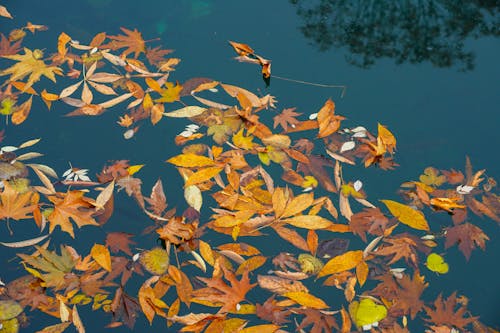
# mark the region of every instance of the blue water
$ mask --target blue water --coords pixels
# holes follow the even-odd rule
[[[463,169],[466,155],[470,156],[474,169],[487,169],[488,175],[498,179],[500,160],[498,152],[500,119],[499,110],[500,45],[494,31],[485,36],[479,32],[467,34],[457,51],[472,55],[472,60],[464,63],[458,59],[450,66],[443,66],[432,56],[432,40],[427,36],[406,36],[401,23],[387,19],[370,29],[390,30],[393,25],[394,35],[407,37],[395,42],[397,46],[413,46],[422,59],[396,59],[387,55],[371,58],[374,63],[369,66],[358,66],[351,59],[363,59],[363,54],[337,40],[326,46],[327,31],[315,40],[300,28],[310,23],[302,13],[306,4],[282,1],[209,1],[107,0],[71,1],[53,0],[49,2],[35,1],[3,1],[15,18],[14,22],[3,19],[1,31],[5,33],[27,21],[48,25],[50,30],[25,39],[25,46],[55,49],[58,34],[63,31],[84,43],[98,32],[119,33],[119,27],[137,28],[146,39],[161,38],[162,46],[177,50],[172,55],[183,60],[171,77],[181,82],[193,77],[206,77],[243,87],[254,92],[269,93],[277,97],[279,109],[296,106],[298,111],[307,114],[316,112],[330,96],[336,103],[338,113],[348,118],[345,126],[364,126],[374,130],[379,122],[387,126],[398,138],[397,162],[401,165],[392,172],[357,167],[346,171],[346,179],[362,179],[370,199],[398,199],[396,191],[402,182],[417,179],[425,167],[432,166],[442,169]],[[145,184],[143,192],[147,193],[158,177],[163,178],[170,206],[183,205],[183,198],[176,193],[183,183],[176,171],[163,161],[180,151],[170,144],[186,123],[182,120],[163,119],[156,127],[144,123],[135,137],[127,142],[122,137],[123,129],[115,124],[118,114],[112,110],[97,118],[70,118],[61,116],[72,109],[58,103],[50,112],[40,103],[34,106],[28,120],[19,127],[5,127],[8,144],[18,144],[30,138],[43,138],[36,148],[46,156],[36,161],[54,166],[59,174],[68,168],[68,160],[75,166],[91,169],[91,175],[98,173],[107,160],[130,159],[132,164],[147,164],[139,175]],[[493,221],[473,217],[471,222],[479,224],[491,238],[485,252],[475,250],[467,264],[455,248],[447,251],[451,267],[450,274],[437,277],[426,271],[430,285],[425,295],[432,299],[442,290],[445,296],[456,290],[470,298],[469,310],[490,325],[500,325],[497,303],[500,295],[498,225]],[[228,39],[250,44],[260,55],[272,60],[272,74],[293,79],[320,83],[346,85],[347,93],[341,98],[340,90],[322,88],[273,79],[267,89],[255,65],[239,63],[231,59],[234,55]],[[108,230],[139,231],[149,223],[148,219],[129,205],[117,208]],[[82,312],[88,330],[97,332],[109,319],[98,313]],[[444,34],[435,40],[441,45],[457,47],[455,34]],[[92,232],[84,232],[77,239],[79,246],[90,247],[94,241]],[[319,19],[327,27],[332,15],[340,22],[348,17],[334,12]],[[43,327],[45,319],[33,315],[29,331]],[[15,256],[15,251],[2,249],[2,262]],[[144,319],[139,319],[135,331],[143,331],[148,325]],[[363,47],[366,54],[376,54],[376,44]],[[19,272],[10,269],[2,279],[18,276]],[[152,325],[157,332],[165,325],[161,319]],[[466,1],[464,7],[476,8],[476,1]],[[363,10],[363,2],[359,1],[357,11]],[[360,14],[350,9],[345,15]],[[488,20],[498,21],[498,13]],[[432,225],[434,215],[427,217]],[[341,39],[342,33],[331,37]],[[336,2],[320,1],[324,5]]]

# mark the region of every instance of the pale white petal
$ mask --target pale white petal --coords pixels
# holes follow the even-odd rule
[[[368,136],[366,134],[366,132],[357,132],[353,134],[352,137],[355,138],[360,138]]]
[[[191,136],[193,133],[192,131],[186,130],[182,132],[179,135],[179,136],[186,137],[186,138]]]
[[[366,132],[366,128],[362,127],[363,126],[360,126],[356,127],[350,130],[355,133],[360,132]]]
[[[309,119],[312,120],[313,120],[317,119],[318,113],[313,113],[309,115]]]

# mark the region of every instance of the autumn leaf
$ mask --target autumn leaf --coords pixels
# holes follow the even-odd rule
[[[210,302],[215,305],[222,305],[218,312],[219,313],[231,312],[236,310],[236,306],[245,299],[247,292],[253,288],[256,284],[249,284],[248,272],[243,273],[241,280],[237,280],[236,276],[229,270],[223,266],[221,266],[225,279],[231,284],[229,285],[220,277],[206,278],[198,277],[198,279],[204,282],[207,286],[207,287],[195,290],[194,295],[195,299],[206,301]]]
[[[391,200],[379,200],[384,203],[391,213],[393,215],[401,222],[415,229],[420,230],[429,230],[428,224],[423,213],[408,206]]]
[[[3,182],[4,188],[2,192],[0,192],[0,219],[9,219],[11,218],[15,220],[26,219],[31,218],[30,214],[34,211],[37,206],[38,199],[38,195],[30,191],[23,193],[19,193],[7,182]]]
[[[395,237],[393,238],[385,238],[384,241],[386,243],[383,247],[379,247],[377,251],[373,252],[374,254],[383,256],[387,256],[392,257],[388,264],[389,265],[396,263],[399,259],[404,258],[407,263],[411,263],[414,267],[418,266],[417,246],[416,242],[412,239],[408,237]]]
[[[43,52],[37,49],[33,51],[27,48],[24,48],[24,55],[18,55],[20,54],[3,56],[5,58],[19,61],[16,64],[0,72],[0,76],[11,75],[8,81],[18,81],[29,75],[28,80],[23,90],[24,91],[28,90],[32,85],[38,81],[42,75],[45,76],[54,82],[56,82],[55,74],[62,75],[62,71],[60,68],[53,66],[47,66],[43,60]]]
[[[49,196],[48,198],[54,205],[54,209],[48,218],[50,225],[49,232],[53,232],[54,228],[59,225],[63,231],[69,233],[74,239],[74,233],[70,218],[76,223],[79,228],[85,225],[99,225],[92,216],[94,212],[94,207],[88,200],[88,198],[84,197],[84,192],[75,190],[71,190],[64,194],[59,194],[55,196]]]
[[[384,126],[379,123],[378,126],[378,138],[384,146],[387,151],[392,155],[394,151],[396,146],[396,140],[393,134]]]
[[[127,48],[122,52],[122,56],[124,57],[133,52],[136,59],[140,54],[145,52],[145,42],[142,37],[142,35],[137,29],[131,30],[122,27],[120,28],[126,35],[107,36],[112,40],[108,44],[102,45],[101,44],[101,48],[110,48],[113,50],[121,49],[122,48]]]
[[[477,246],[484,250],[486,245],[485,242],[490,239],[480,228],[472,224],[467,222],[468,223],[461,224],[448,228],[445,237],[446,237],[445,246],[446,249],[458,243],[458,248],[464,255],[467,260],[469,260],[471,255],[472,250]]]
[[[335,115],[335,106],[334,102],[330,99],[328,99],[318,113],[317,120],[319,128],[318,137],[323,138],[328,136],[336,132],[340,127],[341,121],[346,118],[342,116]]]
[[[356,267],[363,259],[363,251],[358,250],[356,251],[349,251],[342,254],[331,259],[326,263],[318,274],[318,277],[322,277],[324,276],[349,270]]]
[[[131,256],[132,256],[132,252],[129,246],[136,243],[130,239],[135,235],[122,232],[109,232],[106,237],[106,246],[109,247],[112,252],[116,252],[121,251]]]
[[[273,128],[275,128],[279,125],[283,128],[284,132],[288,130],[288,126],[295,127],[300,121],[296,119],[296,117],[301,115],[301,113],[294,112],[296,108],[288,108],[283,110],[280,114],[274,117],[273,118],[274,122],[273,124]]]
[[[171,82],[166,82],[165,85],[166,88],[161,90],[160,95],[161,93],[161,98],[155,100],[155,102],[160,103],[171,103],[180,99],[180,93],[182,90],[182,85],[179,84],[175,85]]]
[[[458,299],[455,292],[444,301],[440,293],[434,302],[434,308],[426,305],[424,308],[429,318],[423,318],[428,322],[438,325],[443,325],[452,326],[461,331],[466,330],[467,326],[479,318],[471,316],[469,312],[465,306],[458,302]]]
[[[18,41],[11,44],[8,38],[2,33],[0,33],[1,38],[0,43],[0,56],[14,55],[18,53],[20,50],[21,45],[22,41]]]
[[[324,301],[306,292],[298,291],[294,291],[290,292],[287,292],[282,295],[286,297],[305,307],[309,308],[318,309],[324,309],[329,307]]]
[[[434,186],[439,186],[446,182],[447,178],[445,175],[439,175],[439,170],[436,169],[432,167],[427,167],[424,171],[424,175],[420,175],[419,180],[423,183],[427,185]]]
[[[111,257],[108,249],[106,246],[99,244],[94,244],[90,252],[93,259],[103,268],[109,272],[111,272]]]
[[[274,296],[269,297],[263,304],[256,304],[256,314],[259,318],[273,323],[277,325],[282,325],[290,321],[287,318],[292,312],[285,307],[278,305],[276,300],[274,300]]]
[[[183,154],[175,156],[167,160],[167,162],[175,165],[176,166],[189,168],[192,167],[200,167],[211,166],[215,164],[215,161],[207,157],[190,153],[186,153],[188,154]]]
[[[40,255],[38,258],[27,254],[18,254],[18,256],[22,258],[25,263],[31,267],[26,266],[29,273],[43,280],[45,287],[53,287],[57,290],[63,289],[77,277],[69,274],[75,266],[76,260],[72,255],[68,247],[61,246],[61,254],[59,255],[54,251],[50,251],[38,246],[35,246]]]

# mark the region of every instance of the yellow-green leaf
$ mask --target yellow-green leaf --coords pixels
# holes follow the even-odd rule
[[[435,253],[430,253],[432,254],[429,254],[426,261],[426,265],[428,269],[432,271],[440,274],[444,274],[448,273],[449,269],[449,265],[445,262],[444,258],[440,255]]]

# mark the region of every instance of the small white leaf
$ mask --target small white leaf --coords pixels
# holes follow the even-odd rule
[[[461,194],[463,195],[468,194],[475,188],[474,186],[466,185],[459,185],[456,189],[457,193]]]
[[[189,206],[190,206],[199,212],[201,210],[202,204],[202,194],[199,188],[195,185],[190,185],[185,188],[184,195],[185,199]]]
[[[353,185],[353,189],[354,188],[356,192],[360,192],[358,191],[362,188],[363,184],[360,180],[356,180]]]
[[[318,113],[313,113],[309,115],[309,120],[313,120],[317,119]]]
[[[354,141],[350,141],[346,142],[341,146],[340,153],[342,153],[346,151],[352,150],[355,146],[356,145]]]

